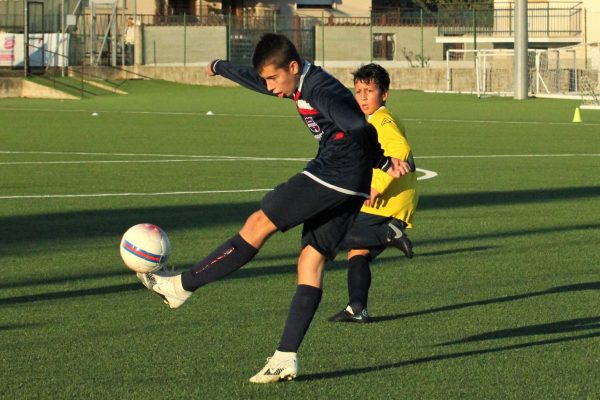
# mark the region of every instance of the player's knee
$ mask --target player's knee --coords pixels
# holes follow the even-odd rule
[[[366,249],[353,249],[347,252],[347,259],[349,260],[354,257],[357,256],[368,256],[370,253],[370,251]]]
[[[262,210],[258,210],[248,217],[245,224],[245,228],[257,232],[263,232],[266,234],[276,231],[276,227],[272,222]]]

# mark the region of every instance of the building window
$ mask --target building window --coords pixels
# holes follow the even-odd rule
[[[381,60],[394,60],[395,45],[394,34],[388,33],[378,33],[373,35],[373,58]]]

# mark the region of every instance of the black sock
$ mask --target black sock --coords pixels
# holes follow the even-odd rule
[[[288,316],[278,350],[284,352],[297,352],[300,345],[313,318],[321,299],[322,293],[322,289],[307,285],[298,285],[296,292],[292,299]]]
[[[348,281],[349,304],[352,308],[354,313],[356,314],[367,308],[368,293],[371,283],[371,273],[369,265],[369,256],[358,255],[348,259],[348,273],[347,277]]]
[[[182,273],[182,285],[185,290],[189,291],[193,291],[206,284],[219,279],[235,271],[240,268],[248,262],[257,254],[258,250],[248,243],[238,234],[225,242],[206,257],[195,265],[188,271]]]

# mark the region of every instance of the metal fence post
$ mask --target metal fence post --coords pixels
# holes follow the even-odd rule
[[[369,26],[369,37],[370,47],[369,45],[370,51],[370,61],[372,64],[373,60],[373,14],[371,9],[370,13]]]
[[[230,11],[228,14],[228,19],[226,37],[226,47],[227,59],[230,60],[231,58],[231,34],[232,30],[231,13]]]
[[[424,66],[424,27],[423,14],[423,10],[421,7],[420,12],[420,17],[421,37],[421,68],[425,67]]]
[[[472,14],[473,16],[473,40],[474,50],[477,50],[477,24],[476,9],[474,6]]]
[[[186,62],[187,54],[186,55],[187,47],[187,34],[186,29],[187,31],[186,20],[186,14],[184,11],[183,18],[183,31],[184,35],[183,42],[183,63],[184,67],[186,66]]]
[[[28,0],[24,0],[24,19],[23,17],[24,25],[24,77],[26,78],[28,77],[29,55],[29,24],[28,17],[29,19],[28,6]]]
[[[321,21],[322,31],[322,35],[321,39],[322,43],[322,67],[325,67],[325,35],[324,37],[325,31],[325,27],[324,12],[322,11]]]

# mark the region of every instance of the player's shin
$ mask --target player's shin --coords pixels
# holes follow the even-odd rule
[[[183,273],[181,277],[183,288],[188,291],[193,291],[206,284],[217,280],[237,270],[247,263],[257,254],[258,250],[245,241],[238,233],[235,236],[226,241],[206,257],[195,265],[189,270]]]
[[[348,305],[352,308],[354,314],[357,315],[367,308],[368,293],[371,283],[371,273],[369,265],[369,255],[357,255],[352,257],[348,261],[348,285],[349,301]]]
[[[292,300],[287,320],[278,350],[284,352],[297,352],[298,349],[309,327],[320,302],[322,294],[322,289],[307,285],[298,285],[296,292]]]

